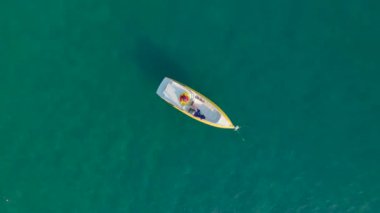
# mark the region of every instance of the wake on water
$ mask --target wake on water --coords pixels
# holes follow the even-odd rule
[[[239,130],[241,129],[241,127],[237,125],[234,129],[234,130],[239,136],[244,143],[245,141],[245,139],[241,134]]]

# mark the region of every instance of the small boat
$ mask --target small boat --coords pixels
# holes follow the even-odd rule
[[[238,129],[233,124],[226,114],[214,103],[204,96],[198,92],[185,85],[178,82],[172,79],[165,77],[159,86],[156,93],[163,99],[175,108],[192,118],[201,122],[215,127],[229,129]]]

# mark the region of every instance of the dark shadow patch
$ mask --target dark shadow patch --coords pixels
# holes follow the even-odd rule
[[[144,75],[150,78],[158,84],[165,77],[169,77],[179,81],[183,80],[187,78],[186,70],[180,65],[176,59],[150,40],[145,38],[137,40],[136,49],[134,55],[137,64],[141,72],[144,72]]]

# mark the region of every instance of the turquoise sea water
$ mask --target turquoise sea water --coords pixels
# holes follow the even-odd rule
[[[278,1],[141,1],[57,0],[18,1],[2,0],[0,4],[0,213],[87,212],[191,212],[195,213],[286,212],[380,212],[380,64],[379,59],[380,39],[380,3],[376,1],[298,1],[294,0]],[[170,107],[154,93],[164,76],[169,76],[192,87],[216,102],[229,116],[234,123],[243,127],[240,132],[245,141],[235,132],[213,128],[197,122]]]

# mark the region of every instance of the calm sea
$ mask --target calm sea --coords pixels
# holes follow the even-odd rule
[[[337,212],[380,212],[380,26],[380,1],[342,1],[336,0],[306,1],[295,0],[255,1],[181,1],[64,0],[50,1],[2,0],[0,4],[0,213],[95,213],[164,213]],[[178,80],[201,92],[218,104],[241,129],[239,133],[210,127],[191,119],[169,106],[154,93],[164,76]]]

